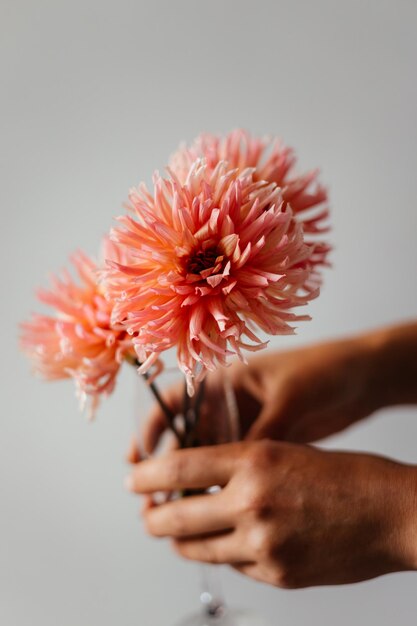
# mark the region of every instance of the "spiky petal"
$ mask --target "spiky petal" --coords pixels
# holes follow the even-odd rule
[[[34,314],[29,321],[21,324],[21,347],[31,360],[36,373],[48,380],[74,378],[82,409],[89,398],[89,414],[93,416],[101,394],[109,394],[113,391],[121,362],[126,355],[134,355],[131,340],[123,327],[111,322],[112,303],[105,298],[100,282],[99,266],[82,252],[78,252],[71,257],[72,264],[78,277],[77,282],[68,271],[64,270],[61,276],[51,276],[51,289],[38,291],[38,300],[54,309],[54,315],[44,315]],[[119,261],[123,258],[114,244],[105,239],[103,255]]]
[[[198,159],[189,172],[184,186],[172,172],[167,179],[155,174],[153,194],[143,185],[129,193],[129,214],[118,218],[121,226],[113,230],[111,238],[131,261],[125,264],[109,260],[105,282],[109,298],[115,302],[112,320],[114,324],[122,324],[131,335],[140,361],[148,357],[142,368],[144,372],[163,351],[176,346],[179,366],[186,376],[191,390],[194,380],[200,380],[207,371],[226,364],[229,355],[236,354],[243,359],[242,350],[259,350],[267,345],[253,332],[257,327],[269,334],[287,334],[293,332],[292,322],[309,317],[291,312],[293,308],[306,303],[318,293],[304,289],[311,272],[312,246],[305,244],[301,225],[294,220],[290,206],[283,201],[280,189],[275,184],[257,180],[252,169],[238,171],[222,161],[213,168]]]
[[[230,168],[242,171],[247,168],[254,168],[253,180],[273,182],[282,189],[283,203],[289,203],[296,220],[302,224],[307,242],[314,244],[314,251],[309,262],[316,268],[327,264],[327,257],[331,248],[328,242],[322,238],[329,229],[328,223],[329,211],[327,204],[327,192],[324,186],[317,182],[318,169],[299,175],[295,173],[296,158],[294,150],[284,145],[276,138],[258,138],[241,129],[236,129],[222,137],[208,133],[202,133],[188,146],[184,144],[172,155],[169,166],[182,183],[186,182],[190,169],[197,158],[205,158],[209,169],[213,171],[221,160],[227,160]],[[315,280],[319,281],[319,274],[315,271]]]

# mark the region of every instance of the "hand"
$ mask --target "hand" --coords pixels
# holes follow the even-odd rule
[[[371,578],[390,572],[416,568],[416,550],[415,511],[416,481],[414,468],[371,455],[327,452],[305,446],[261,441],[175,451],[165,456],[137,463],[128,479],[128,488],[137,493],[150,495],[155,492],[206,488],[212,485],[221,485],[221,491],[212,495],[197,495],[158,505],[145,505],[144,518],[147,529],[154,536],[172,538],[174,547],[184,558],[213,563],[227,563],[246,575],[269,584],[287,588],[349,583]]]
[[[372,391],[371,378],[375,358],[373,348],[364,337],[346,340],[330,342],[286,352],[274,352],[252,358],[247,365],[235,362],[228,370],[218,371],[208,376],[200,427],[203,433],[200,439],[208,444],[204,431],[210,432],[212,421],[215,417],[220,420],[217,388],[225,375],[229,376],[235,392],[241,419],[242,435],[249,439],[267,438],[297,442],[312,442],[338,432],[355,422],[369,415],[378,408],[377,394]],[[165,418],[159,407],[155,406],[144,427],[143,436],[144,446],[148,453],[153,451],[166,427]],[[181,386],[169,388],[166,394],[166,400],[174,412],[181,412],[183,390]]]

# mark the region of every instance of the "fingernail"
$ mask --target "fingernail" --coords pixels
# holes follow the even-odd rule
[[[129,491],[133,491],[134,486],[134,482],[132,477],[131,475],[127,475],[124,480],[124,485],[125,489]]]

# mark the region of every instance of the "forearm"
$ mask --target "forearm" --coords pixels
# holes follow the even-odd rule
[[[417,322],[413,322],[379,329],[361,337],[366,344],[370,353],[369,376],[369,389],[374,399],[376,408],[405,404],[417,404]]]
[[[416,527],[417,509],[417,466],[407,465],[393,461],[391,470],[384,480],[385,484],[385,512],[387,523],[385,527],[388,551],[392,559],[392,571],[417,571],[417,531]]]

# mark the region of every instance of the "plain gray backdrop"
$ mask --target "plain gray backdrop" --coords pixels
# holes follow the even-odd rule
[[[324,0],[190,1],[0,0],[1,89],[0,141],[1,181],[1,371],[0,626],[171,626],[184,611],[197,605],[198,583],[195,565],[180,561],[165,544],[145,537],[138,515],[139,502],[123,490],[122,481],[127,469],[122,458],[135,423],[136,376],[126,370],[113,397],[104,403],[94,424],[87,423],[78,412],[71,383],[45,384],[33,378],[17,347],[17,324],[36,309],[34,287],[46,284],[48,272],[63,268],[70,253],[79,247],[93,255],[131,187],[165,164],[180,140],[189,140],[202,130],[223,132],[239,126],[258,134],[274,133],[298,150],[301,168],[320,167],[331,196],[334,252],[321,297],[310,308],[314,321],[301,326],[297,337],[274,338],[272,346],[286,348],[416,316],[417,87],[417,4],[411,0]],[[273,624],[330,626],[412,624],[415,620],[417,574],[392,575],[359,585],[288,592],[264,586],[224,570],[224,585],[230,604],[258,608]],[[325,444],[332,447],[369,450],[417,463],[417,409],[390,409]]]

